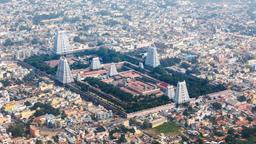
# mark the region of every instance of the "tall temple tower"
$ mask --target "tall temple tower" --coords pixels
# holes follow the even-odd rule
[[[67,84],[72,82],[74,81],[69,65],[65,57],[61,57],[59,61],[58,67],[56,75],[57,80],[63,84]]]
[[[148,49],[147,56],[145,62],[146,65],[154,68],[160,65],[160,62],[156,47],[154,46],[155,47],[151,47]]]
[[[91,65],[91,69],[94,70],[101,69],[102,67],[101,63],[100,62],[99,57],[96,57],[92,59]]]
[[[182,82],[178,82],[177,86],[174,100],[176,104],[180,104],[185,103],[190,101],[189,94],[187,89],[186,82],[184,81]]]
[[[116,70],[116,66],[113,62],[110,67],[109,73],[108,74],[109,76],[113,76],[118,75],[117,68]]]
[[[68,37],[65,31],[58,31],[55,35],[54,45],[54,49],[55,53],[59,55],[63,55],[67,54],[71,52],[71,48]]]

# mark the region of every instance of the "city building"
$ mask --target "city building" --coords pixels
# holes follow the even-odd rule
[[[146,65],[154,68],[160,65],[160,62],[156,47],[150,47],[148,50],[145,62]]]
[[[65,57],[61,57],[59,61],[58,67],[56,75],[56,79],[63,84],[67,84],[72,82],[74,81],[69,65]]]
[[[113,113],[110,109],[110,111],[100,111],[96,113],[94,114],[96,115],[94,115],[97,120],[104,120],[109,119],[113,117]]]
[[[189,102],[190,98],[189,99],[189,94],[187,89],[186,82],[184,81],[182,82],[178,82],[177,86],[174,100],[176,104],[180,104],[184,103]]]
[[[92,59],[91,66],[92,71],[93,70],[97,70],[102,68],[102,66],[100,62],[99,57],[96,57]]]
[[[71,47],[69,41],[68,36],[67,36],[65,31],[58,31],[55,36],[54,46],[54,50],[56,54],[60,55],[64,55],[70,53],[71,51]]]
[[[40,132],[39,129],[32,125],[30,125],[29,129],[30,127],[29,131],[30,129],[30,134],[34,137],[39,137],[40,136]]]
[[[167,122],[168,122],[167,118],[162,116],[157,116],[159,117],[147,119],[145,122],[145,125],[150,128],[154,128],[163,124]]]
[[[143,126],[147,128],[154,128],[163,124],[169,121],[168,120],[167,118],[163,116],[158,114],[159,113],[152,113],[150,114],[137,116],[131,119],[131,121],[135,124],[139,126]]]
[[[6,91],[1,91],[0,89],[0,107],[1,109],[3,105],[10,102],[10,97],[8,91],[4,90]]]

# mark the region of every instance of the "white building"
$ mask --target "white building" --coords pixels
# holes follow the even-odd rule
[[[184,81],[182,82],[178,82],[177,86],[174,100],[176,104],[180,104],[185,103],[190,101],[189,94],[187,89],[186,82]]]
[[[110,67],[109,73],[108,74],[109,76],[113,76],[118,75],[117,68],[116,70],[116,66],[113,62]]]
[[[10,98],[9,94],[7,90],[4,90],[0,91],[0,109],[1,109],[3,105],[9,102],[10,102]]]
[[[56,76],[57,80],[63,84],[67,84],[72,82],[74,81],[69,65],[65,57],[61,57],[59,62],[57,71]]]
[[[95,118],[98,120],[104,120],[109,119],[113,117],[113,113],[110,109],[109,111],[100,111],[96,113],[95,114]]]
[[[58,31],[55,36],[54,46],[54,50],[56,54],[61,55],[67,54],[71,52],[72,51],[71,48],[69,41],[68,36],[67,36],[65,31]]]
[[[156,47],[150,47],[148,50],[145,62],[146,65],[154,68],[160,65],[160,62]]]
[[[91,69],[94,70],[101,69],[102,67],[101,63],[100,62],[99,57],[96,57],[92,59],[91,65]]]

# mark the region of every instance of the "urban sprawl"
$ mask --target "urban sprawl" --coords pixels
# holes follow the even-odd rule
[[[84,0],[50,0],[46,1],[34,0],[0,0],[0,144],[7,144],[124,144],[230,144],[251,144],[256,143],[256,1],[252,0]]]

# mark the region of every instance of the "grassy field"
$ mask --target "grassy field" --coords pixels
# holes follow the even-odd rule
[[[246,144],[255,144],[256,142],[256,137],[252,136],[247,139]]]
[[[181,127],[176,124],[177,123],[171,122],[167,122],[157,127],[150,129],[146,130],[147,133],[152,136],[155,137],[160,134],[163,133],[166,135],[175,136],[175,135],[179,135],[181,132]]]
[[[153,130],[159,133],[169,134],[170,133],[179,133],[180,127],[176,124],[173,122],[167,122],[157,127],[153,128]]]

